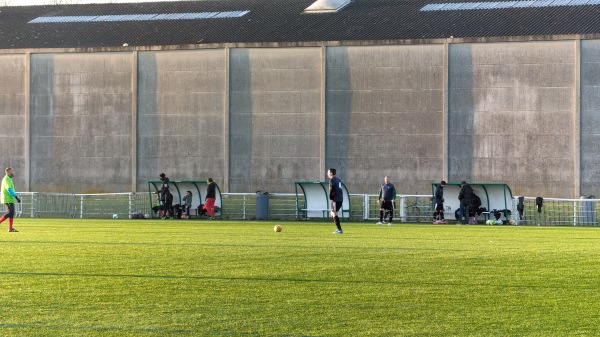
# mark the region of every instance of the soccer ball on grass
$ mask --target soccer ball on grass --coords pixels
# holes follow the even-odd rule
[[[275,225],[274,227],[274,231],[276,232],[280,232],[282,231],[282,227],[279,225]]]

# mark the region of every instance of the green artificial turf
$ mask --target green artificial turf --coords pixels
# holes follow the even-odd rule
[[[15,226],[20,232],[8,233],[3,222],[0,234],[0,336],[591,336],[600,334],[598,305],[600,297],[600,228],[426,225],[376,226],[372,224],[344,223],[344,235],[333,235],[334,223],[279,222],[283,227],[281,234],[273,231],[274,222],[171,220],[103,220],[15,219]]]

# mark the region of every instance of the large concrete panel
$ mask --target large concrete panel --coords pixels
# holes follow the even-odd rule
[[[31,172],[30,191],[80,192],[118,192],[131,190],[132,155],[132,58],[130,53],[91,53],[79,54],[31,54],[30,108],[31,152]]]
[[[321,69],[321,48],[288,48],[270,49],[231,49],[230,60],[230,163],[229,191],[234,192],[253,192],[259,190],[266,190],[270,192],[293,192],[294,181],[318,180],[324,175],[320,166],[320,138],[321,132],[320,109]]]
[[[158,179],[159,173],[163,172],[173,180],[206,179],[212,176],[219,185],[223,184],[224,154],[224,105],[226,74],[225,54],[223,49],[211,50],[140,52],[138,58],[138,129],[137,133],[138,165],[138,190],[147,189],[146,181]]]
[[[575,140],[574,129],[575,117],[574,102],[576,85],[574,44],[570,42],[533,42],[527,43],[454,44],[449,47],[449,119],[448,124],[449,140],[449,180],[487,181],[508,183],[515,195],[572,197],[575,189]]]
[[[332,47],[327,49],[326,132],[326,166],[336,168],[339,176],[348,187],[351,193],[377,193],[384,176],[389,175],[400,193],[431,193],[431,181],[442,179],[444,154],[443,125],[443,76],[444,48],[440,45],[406,46]]]
[[[13,54],[15,55],[0,55],[0,105],[1,125],[0,142],[3,146],[0,152],[0,174],[4,177],[4,168],[9,167],[13,167],[15,171],[15,176],[14,180],[16,191],[23,191],[26,187],[26,183],[28,179],[26,175],[26,169],[28,165],[27,159],[26,138],[26,114],[25,105],[26,99],[25,84],[26,74],[25,69],[26,59],[25,55]]]
[[[581,139],[580,148],[581,162],[580,160],[581,174],[581,194],[590,194],[600,197],[600,151],[600,127],[600,40],[581,40],[580,87],[581,107],[580,113]]]

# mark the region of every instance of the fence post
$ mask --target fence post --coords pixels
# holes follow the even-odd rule
[[[83,201],[83,196],[84,195],[80,196],[80,218],[83,218],[83,211],[84,213],[83,207],[84,199]]]
[[[245,221],[246,217],[246,194],[244,194],[243,197],[243,218]]]
[[[573,201],[573,226],[577,226],[578,214],[577,205],[577,201]]]
[[[364,210],[364,217],[363,215],[364,220],[368,220],[370,215],[370,211],[369,196],[368,194],[364,194],[363,196]]]
[[[35,216],[35,209],[36,197],[37,193],[35,191],[33,194],[32,192],[32,196],[31,211],[31,218],[34,218]]]
[[[406,197],[405,195],[401,195],[400,198],[400,216],[401,222],[406,222]]]
[[[131,193],[128,193],[129,208],[128,209],[129,214],[128,218],[131,218],[133,213],[132,210],[132,195],[133,193],[129,192]]]

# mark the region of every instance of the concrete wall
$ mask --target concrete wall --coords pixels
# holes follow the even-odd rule
[[[596,40],[585,40],[581,42],[581,60],[580,67],[581,87],[580,91],[581,95],[580,127],[581,139],[581,194],[590,194],[600,197],[600,127],[600,41]]]
[[[30,128],[31,132],[30,165],[30,191],[83,192],[123,191],[131,189],[132,155],[132,58],[130,53],[109,53],[77,54],[31,54]]]
[[[138,190],[147,190],[147,180],[158,180],[158,175],[163,172],[172,179],[181,180],[214,178],[220,186],[224,180],[224,104],[226,77],[226,65],[224,49],[211,50],[143,52],[138,53],[137,142],[137,182]]]
[[[356,191],[376,193],[385,176],[390,175],[399,193],[424,193],[431,189],[430,182],[443,179],[443,133],[443,75],[444,49],[439,45],[408,46],[332,47],[327,49],[326,134],[326,166],[336,168],[339,176],[347,185],[351,193]]]
[[[0,144],[2,144],[2,149],[0,153],[2,160],[0,166],[2,176],[4,176],[4,168],[9,167],[13,167],[15,171],[15,176],[14,180],[15,188],[22,189],[27,189],[28,179],[28,157],[27,146],[28,142],[27,135],[26,93],[26,56],[22,54],[17,54],[13,55],[0,55],[0,130]]]
[[[376,193],[383,176],[390,175],[401,193],[430,193],[431,180],[507,182],[517,196],[574,197],[581,193],[600,195],[597,169],[600,160],[599,133],[596,129],[600,92],[600,42],[593,40],[570,40],[546,42],[470,43],[351,46],[318,46],[267,48],[244,47],[189,50],[66,52],[0,54],[0,103],[4,114],[2,140],[7,145],[0,155],[3,166],[15,166],[18,191],[98,192],[147,191],[147,181],[164,172],[172,179],[215,179],[225,192],[252,192],[261,189],[273,192],[293,192],[293,181],[323,180],[326,168],[335,167],[351,193]]]
[[[321,48],[286,48],[266,49],[232,49],[230,59],[230,163],[229,190],[233,192],[254,192],[258,190],[264,190],[272,192],[293,192],[294,181],[320,180],[323,174],[320,163],[321,151],[320,139],[321,129],[321,111],[320,107],[321,87]]]
[[[575,146],[577,137],[574,133],[575,113],[576,72],[574,42],[532,42],[528,43],[463,44],[449,45],[449,132],[449,180],[490,181],[507,183],[516,195],[573,196],[576,187]]]

